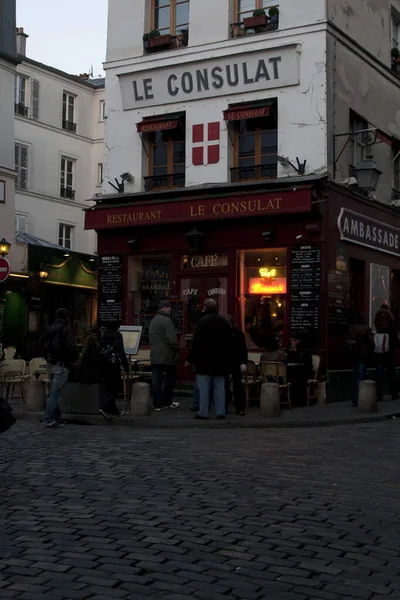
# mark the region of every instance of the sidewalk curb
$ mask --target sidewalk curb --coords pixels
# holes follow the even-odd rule
[[[128,416],[117,419],[107,423],[101,416],[93,415],[63,415],[63,419],[69,424],[91,426],[126,427],[150,429],[210,429],[214,428],[223,429],[280,429],[326,427],[381,422],[388,420],[400,418],[400,411],[387,413],[359,414],[353,417],[349,417],[322,419],[305,419],[297,420],[278,417],[271,419],[248,420],[244,417],[228,416],[226,421],[217,421],[212,419],[204,422],[195,421],[185,414],[183,418],[178,413],[175,419],[162,420],[155,416],[136,418]],[[25,420],[33,422],[41,422],[44,413],[21,411],[16,407],[13,414],[17,420]]]

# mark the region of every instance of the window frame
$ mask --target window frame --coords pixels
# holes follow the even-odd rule
[[[157,144],[153,141],[157,132],[149,135],[148,148],[148,173],[149,177],[154,177],[154,168],[162,167],[164,165],[154,165],[154,147],[166,144],[167,146],[167,173],[166,177],[174,175],[174,166],[183,165],[185,169],[186,164],[186,160],[182,163],[174,163],[173,160],[174,146],[174,142],[185,145],[185,155],[186,153],[186,140],[185,131],[183,131],[183,140],[173,140],[171,135],[167,141],[161,144]],[[173,130],[168,131],[170,134]],[[171,186],[167,186],[168,189]]]
[[[391,49],[396,48],[400,50],[400,19],[392,10],[391,21]]]
[[[176,11],[177,5],[184,4],[188,3],[189,7],[189,21],[187,25],[187,29],[189,32],[190,18],[190,0],[165,0],[165,6],[165,7],[169,6],[170,10],[170,22],[169,31],[167,32],[163,29],[157,29],[160,31],[161,35],[165,35],[169,34],[174,36],[177,35],[176,22]],[[156,24],[156,10],[164,7],[164,5],[161,7],[156,7],[155,0],[151,0],[150,26],[150,30],[156,29],[155,22]],[[184,28],[184,25],[180,26],[180,27]]]
[[[15,185],[16,189],[20,191],[25,191],[29,189],[29,169],[30,153],[30,149],[29,145],[21,142],[15,141],[14,146],[14,150],[19,149],[18,164],[16,163],[15,168],[17,173],[17,177]],[[20,186],[21,169],[26,169],[26,183],[25,187]],[[21,150],[22,148],[26,149],[26,167],[21,166]]]
[[[28,232],[29,220],[29,215],[25,213],[23,213],[15,212],[15,233],[21,232],[26,233],[30,233]],[[25,224],[24,229],[18,228],[17,226],[17,222],[18,222],[20,218],[25,220]]]
[[[105,120],[105,101],[103,98],[99,103],[99,122],[104,122]]]
[[[241,14],[248,15],[243,18],[251,17],[254,10],[264,9],[267,15],[270,8],[279,8],[280,4],[280,0],[270,0],[275,2],[267,7],[263,7],[263,0],[255,0],[255,8],[249,11],[239,12],[240,8],[240,0],[233,0],[233,8],[234,22],[242,22]]]
[[[97,186],[101,186],[103,182],[103,163],[101,162],[102,163],[98,163],[97,180]]]
[[[73,93],[63,89],[62,98],[62,129],[66,131],[76,131],[77,119],[77,95]],[[73,100],[73,115],[72,113],[73,118],[72,121],[68,119],[69,115],[69,110],[70,104],[69,100],[71,97]],[[73,125],[72,129],[63,125],[68,123]]]
[[[350,156],[351,160],[349,162],[350,171],[356,168],[357,164],[361,161],[365,159],[366,155],[366,148],[361,142],[357,140],[358,136],[354,139],[352,139],[355,131],[360,131],[365,130],[370,128],[370,124],[360,115],[356,112],[350,109],[349,122],[349,129],[351,133],[350,140]]]
[[[74,234],[75,226],[69,223],[59,222],[58,225],[58,245],[69,250],[73,250]],[[66,233],[67,229],[69,233],[69,239],[67,239]]]
[[[61,155],[60,162],[60,197],[67,199],[74,199],[75,195],[76,171],[76,159],[70,157],[65,155]],[[67,190],[71,190],[71,197],[65,195],[61,195],[61,189]],[[67,171],[68,163],[71,163],[72,166],[71,171]],[[72,182],[68,185],[68,175],[71,175]],[[65,161],[65,166],[63,170],[63,161]],[[64,186],[63,183],[63,178],[64,180]]]
[[[262,156],[268,156],[268,154],[262,154],[262,134],[268,132],[276,132],[277,136],[277,143],[278,141],[278,125],[275,129],[262,129],[258,127],[254,129],[255,137],[255,144],[254,155],[246,158],[250,159],[254,157],[254,168],[264,166],[261,162]],[[240,125],[241,121],[235,121],[233,124],[233,142],[232,146],[233,150],[232,165],[233,163],[233,169],[240,169],[239,151]],[[252,179],[246,179],[246,181],[257,180],[265,180],[265,177],[256,177]],[[278,156],[278,152],[274,156]]]
[[[26,108],[28,105],[27,101],[28,99],[28,77],[24,75],[20,74],[15,75],[14,98],[14,102],[17,104],[22,105]],[[24,88],[22,91],[20,83],[23,81],[24,83]],[[23,94],[23,102],[21,102],[20,97],[21,91]]]
[[[0,204],[5,204],[6,202],[6,181],[2,179],[0,179]]]

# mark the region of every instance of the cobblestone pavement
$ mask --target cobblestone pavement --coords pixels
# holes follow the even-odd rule
[[[45,430],[38,424],[22,422],[0,438],[0,599],[35,600],[85,599],[174,600],[194,599],[215,600],[332,600],[400,598],[400,421],[391,421],[377,424],[317,429],[273,430],[139,430],[70,426],[60,430]]]

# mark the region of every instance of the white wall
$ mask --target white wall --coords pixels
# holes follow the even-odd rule
[[[95,233],[83,231],[84,209],[90,205],[86,201],[102,190],[98,183],[98,163],[103,163],[104,143],[104,122],[100,122],[100,100],[104,99],[104,89],[94,89],[83,83],[76,82],[26,61],[18,67],[18,72],[28,78],[27,88],[28,96],[26,104],[30,107],[30,82],[34,79],[40,81],[39,120],[33,120],[30,113],[26,119],[17,115],[15,119],[15,141],[28,145],[29,149],[28,190],[16,190],[16,212],[28,216],[28,232],[32,235],[58,244],[58,222],[74,225],[75,229],[73,244],[73,250],[86,253],[93,253],[97,247]],[[60,198],[61,156],[75,159],[75,200]],[[77,133],[67,132],[62,129],[62,98],[64,90],[76,95],[76,113]]]

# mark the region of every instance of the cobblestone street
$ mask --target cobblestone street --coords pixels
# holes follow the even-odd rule
[[[400,464],[399,420],[367,425],[286,430],[156,430],[68,426],[61,430],[44,430],[39,424],[22,422],[0,437],[1,518],[0,523],[0,597],[21,600],[91,599],[168,600],[200,599],[209,600],[319,600],[400,598]]]

